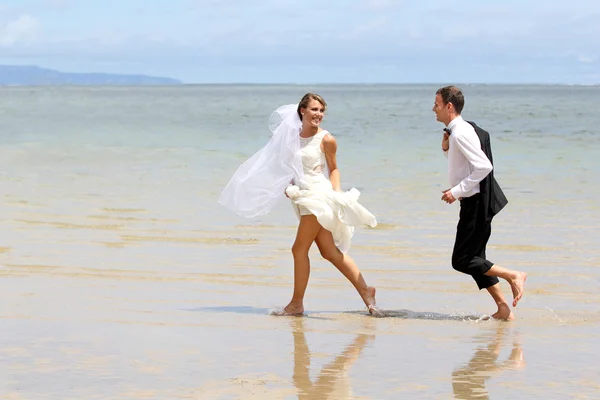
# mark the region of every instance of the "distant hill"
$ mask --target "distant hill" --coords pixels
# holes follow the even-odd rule
[[[133,75],[98,73],[69,73],[32,66],[20,66],[0,65],[0,85],[17,85],[21,86],[38,85],[174,85],[183,84],[179,80],[163,77],[157,77],[141,75]]]

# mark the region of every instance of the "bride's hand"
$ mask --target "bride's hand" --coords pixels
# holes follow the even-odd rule
[[[291,186],[295,184],[293,178],[288,185],[284,190],[284,193],[287,198],[290,198],[287,193],[287,189]]]

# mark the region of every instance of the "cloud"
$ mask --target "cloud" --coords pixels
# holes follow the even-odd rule
[[[586,64],[593,63],[598,60],[598,57],[594,56],[584,55],[580,55],[578,58],[578,62]]]
[[[74,0],[43,0],[42,5],[55,9],[62,10],[66,9],[75,5]]]
[[[14,20],[7,23],[3,29],[0,29],[0,47],[12,47],[18,44],[24,43],[28,43],[34,40],[39,30],[40,25],[37,19],[28,14],[23,14]]]
[[[385,32],[386,26],[388,23],[388,18],[386,15],[382,15],[366,21],[362,24],[355,27],[352,33],[357,36],[361,36],[367,34],[377,33],[380,34]]]
[[[181,0],[172,2],[139,0],[106,0],[102,6],[92,6],[92,2],[69,0],[0,0],[0,48],[3,57],[30,59],[44,65],[51,61],[69,66],[76,59],[80,65],[99,65],[106,62],[115,64],[179,66],[193,70],[220,71],[227,68],[244,76],[278,73],[283,77],[287,71],[302,71],[313,79],[314,71],[301,69],[308,65],[325,75],[349,66],[383,73],[396,68],[408,77],[412,67],[415,72],[413,79],[424,80],[430,76],[456,78],[465,70],[495,79],[501,74],[527,79],[535,74],[522,66],[559,77],[557,64],[581,74],[598,66],[600,50],[600,3],[596,0],[551,3],[539,1],[506,0],[502,3],[477,0],[435,0],[428,2],[412,2],[405,0],[346,0],[287,2],[279,0],[263,0],[254,3],[240,0]],[[440,60],[450,60],[457,67],[441,76]],[[495,69],[479,67],[482,63],[493,65]],[[39,21],[43,21],[43,34]],[[196,75],[204,78],[205,72]]]
[[[365,0],[364,5],[366,8],[380,10],[389,8],[393,6],[395,1],[391,0]]]

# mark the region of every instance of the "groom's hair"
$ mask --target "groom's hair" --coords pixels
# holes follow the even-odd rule
[[[457,113],[461,115],[464,105],[464,97],[462,91],[458,87],[454,86],[447,86],[441,88],[437,90],[436,94],[440,95],[445,104],[452,103]]]

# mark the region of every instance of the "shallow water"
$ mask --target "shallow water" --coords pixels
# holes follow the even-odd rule
[[[515,311],[518,320],[508,323],[481,320],[494,309],[490,299],[467,277],[453,271],[449,264],[458,209],[439,200],[446,183],[445,160],[438,150],[442,132],[431,111],[435,86],[360,86],[306,87],[289,86],[209,86],[166,88],[0,88],[0,289],[4,295],[0,307],[0,399],[155,398],[248,399],[283,398],[430,399],[521,398],[598,398],[600,377],[595,366],[600,328],[600,255],[596,243],[600,232],[598,179],[600,140],[595,128],[600,120],[592,106],[599,97],[600,88],[521,86],[468,86],[465,115],[491,131],[497,177],[511,202],[495,220],[487,256],[498,264],[529,272],[526,295]],[[369,318],[353,288],[314,251],[304,319],[267,316],[269,309],[284,305],[291,295],[292,267],[290,251],[297,221],[288,203],[282,202],[269,216],[252,221],[243,220],[221,208],[215,200],[236,167],[267,140],[266,121],[271,108],[295,101],[309,88],[322,93],[330,104],[324,125],[337,136],[343,187],[362,190],[361,202],[379,218],[377,229],[358,229],[350,251],[370,284],[378,287],[378,302],[389,318]]]

